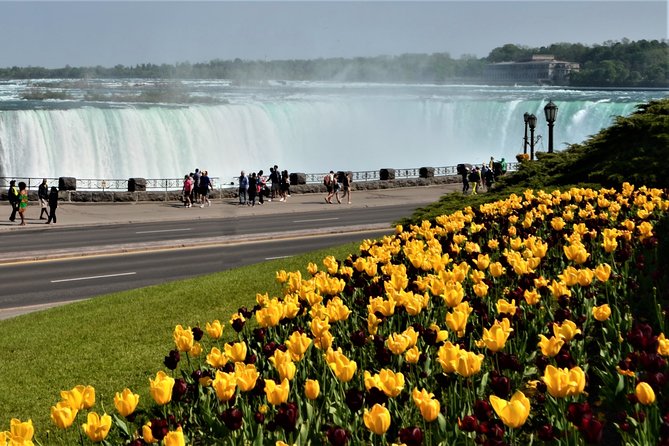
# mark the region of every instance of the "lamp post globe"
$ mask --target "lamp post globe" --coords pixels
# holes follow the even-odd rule
[[[530,114],[528,118],[528,123],[530,130],[530,160],[534,160],[534,147],[535,141],[534,136],[534,132],[536,125],[537,119],[535,115],[534,114]]]
[[[553,153],[553,127],[556,119],[558,108],[552,101],[548,101],[550,102],[544,107],[545,117],[548,124],[548,137],[549,135],[548,144],[548,153]]]

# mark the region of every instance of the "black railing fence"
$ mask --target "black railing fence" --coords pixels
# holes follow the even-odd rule
[[[129,184],[134,179],[84,179],[76,178],[76,191],[129,191]],[[181,190],[183,183],[183,178],[163,178],[161,179],[144,179],[146,191],[168,191]],[[44,178],[30,177],[0,177],[0,189],[8,188],[11,180],[15,180],[17,185],[21,181],[26,183],[29,190],[36,190]],[[382,181],[382,171],[387,169],[379,170],[352,171],[352,182]],[[421,177],[421,173],[425,168],[403,168],[399,169],[391,169],[394,174],[393,179],[408,179]],[[220,190],[233,188],[238,186],[238,177],[227,178],[223,181],[218,177],[210,177],[215,188]],[[438,177],[457,175],[457,166],[433,167],[433,176]],[[306,179],[306,184],[314,184],[321,183],[327,172],[320,173],[309,173],[303,174]],[[60,178],[46,178],[49,187],[59,187]],[[517,170],[519,163],[508,162],[507,171]]]

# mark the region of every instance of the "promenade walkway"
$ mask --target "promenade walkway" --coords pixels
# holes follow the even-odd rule
[[[278,212],[313,212],[317,213],[336,212],[340,207],[358,208],[413,203],[420,205],[436,201],[445,194],[461,190],[461,185],[456,183],[430,186],[352,191],[352,204],[327,204],[324,200],[325,194],[294,194],[284,202],[276,200],[252,207],[238,206],[238,199],[228,198],[213,200],[211,206],[202,208],[198,206],[186,208],[179,202],[92,203],[59,203],[57,210],[58,224],[45,225],[45,220],[39,220],[40,209],[38,202],[30,202],[26,214],[26,226],[18,226],[19,219],[15,222],[8,221],[11,210],[8,202],[2,202],[0,206],[0,234],[15,231],[49,230],[58,227],[71,227],[92,225],[115,224],[229,217],[242,218],[251,216],[268,215]]]

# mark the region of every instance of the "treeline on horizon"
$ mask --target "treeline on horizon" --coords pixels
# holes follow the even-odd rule
[[[600,45],[588,46],[578,43],[558,43],[545,47],[531,47],[508,44],[495,48],[484,59],[466,55],[454,60],[448,53],[418,54],[404,54],[397,56],[389,56],[258,61],[216,59],[205,63],[139,64],[132,67],[119,65],[109,68],[100,66],[92,67],[67,67],[55,69],[39,67],[22,67],[0,68],[0,79],[75,79],[120,78],[195,79],[230,79],[235,81],[290,80],[356,82],[442,83],[467,81],[485,82],[484,71],[487,64],[501,62],[520,62],[528,60],[535,54],[550,54],[562,61],[576,62],[580,64],[580,72],[572,74],[568,85],[587,87],[669,87],[669,43],[665,40],[646,40],[632,41],[624,39],[620,41],[607,41]]]

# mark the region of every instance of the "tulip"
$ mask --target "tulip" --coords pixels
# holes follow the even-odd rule
[[[173,387],[175,382],[174,378],[167,375],[162,371],[158,371],[155,380],[150,378],[150,393],[155,402],[159,405],[165,405],[171,401]]]
[[[78,410],[70,407],[68,401],[62,401],[51,407],[51,418],[56,426],[62,429],[66,429],[72,425],[76,417]]]
[[[525,423],[529,415],[530,409],[530,400],[520,391],[516,391],[509,402],[494,395],[490,396],[490,402],[495,412],[500,418],[505,425],[511,428],[519,428]]]
[[[590,255],[586,250],[584,245],[579,242],[575,242],[565,246],[563,248],[564,253],[567,259],[577,264],[582,264],[587,260]]]
[[[164,446],[185,446],[185,440],[184,435],[180,426],[179,426],[176,431],[171,431],[164,437],[163,442]]]
[[[411,339],[403,334],[392,333],[386,340],[386,345],[391,352],[396,355],[400,355],[404,353],[409,347]]]
[[[110,416],[105,413],[101,418],[96,412],[89,412],[87,418],[87,422],[82,425],[83,430],[92,442],[100,442],[104,440],[108,434],[111,427],[112,420]]]
[[[517,309],[514,298],[510,303],[504,299],[499,299],[496,304],[497,310],[499,314],[510,314],[511,316],[515,315]]]
[[[278,372],[281,380],[285,379],[292,380],[296,372],[296,368],[295,364],[292,360],[291,353],[289,352],[284,352],[278,349],[274,353],[270,360]]]
[[[91,386],[78,385],[69,391],[61,391],[61,397],[68,402],[71,408],[79,410],[82,409],[87,409],[93,406],[95,402],[95,389]]]
[[[607,282],[609,279],[611,272],[611,268],[608,264],[604,263],[597,266],[594,271],[595,278],[601,282]]]
[[[305,383],[305,394],[309,400],[314,400],[318,397],[320,392],[319,380],[307,379]]]
[[[460,376],[468,377],[480,372],[482,362],[484,358],[484,355],[462,350],[459,355],[457,364],[456,365],[456,371]]]
[[[557,398],[563,398],[569,396],[574,396],[583,392],[585,385],[585,374],[580,367],[575,367],[569,370],[565,368],[560,369],[548,364],[544,372],[543,380],[550,395]]]
[[[246,364],[238,362],[239,363],[235,363],[235,374],[237,387],[243,392],[247,392],[253,390],[260,375],[256,368],[254,364]]]
[[[398,396],[401,392],[404,387],[405,382],[404,375],[400,372],[395,373],[394,371],[387,369],[383,369],[378,373],[379,379],[380,389],[389,397],[393,398]]]
[[[122,393],[116,393],[114,399],[114,404],[117,410],[121,416],[126,417],[132,414],[135,410],[138,404],[139,400],[139,395],[132,393],[130,389],[125,388]]]
[[[603,322],[609,319],[609,318],[611,314],[611,309],[609,305],[607,304],[603,304],[603,305],[595,307],[593,307],[592,312],[594,318],[598,321]]]
[[[193,345],[194,341],[194,336],[191,327],[186,328],[184,329],[180,324],[175,327],[173,333],[173,337],[175,344],[177,348],[180,352],[189,352]]]
[[[228,361],[228,357],[216,347],[213,347],[209,353],[206,358],[206,362],[211,366],[215,368],[220,368],[224,366]]]
[[[34,428],[31,420],[24,422],[22,422],[18,419],[14,418],[10,420],[9,443],[12,446],[28,445],[31,446],[33,445],[32,439],[34,434]]]
[[[664,333],[661,333],[658,337],[658,348],[657,353],[662,356],[669,356],[669,339],[665,338],[665,337]]]
[[[427,422],[431,422],[435,420],[438,416],[440,412],[440,402],[436,399],[430,399],[419,406],[419,408],[421,415]]]
[[[507,340],[511,330],[508,333],[500,323],[496,321],[490,329],[483,329],[483,333],[482,344],[486,347],[491,351],[496,352],[504,348],[505,344]]]
[[[158,441],[153,435],[151,427],[151,422],[146,423],[148,424],[142,426],[142,438],[145,442],[150,444],[155,443],[159,442]]]
[[[450,342],[447,342],[439,348],[438,355],[438,360],[442,367],[444,373],[452,373],[456,370],[456,366],[460,351],[462,351],[458,345],[454,345]]]
[[[224,348],[225,355],[230,361],[235,362],[243,362],[246,358],[247,352],[247,348],[246,343],[242,341],[243,342],[238,342],[231,345],[227,343]]]
[[[420,359],[421,353],[418,348],[415,346],[410,349],[409,349],[405,352],[404,357],[405,361],[410,364],[417,364]]]
[[[300,361],[304,356],[309,346],[311,345],[312,341],[306,334],[295,331],[291,335],[285,342],[286,346],[287,346],[293,360],[296,361]]]
[[[211,323],[207,322],[205,328],[208,335],[213,339],[218,339],[222,336],[223,326],[220,322],[219,320],[215,320]]]
[[[564,340],[560,338],[555,336],[547,339],[544,335],[539,335],[540,339],[538,345],[541,349],[542,355],[549,357],[553,357],[557,355],[565,342]]]
[[[523,294],[523,296],[528,305],[536,305],[540,300],[540,296],[536,289],[532,289],[534,290],[525,290]]]
[[[287,400],[290,388],[289,381],[286,379],[283,380],[279,386],[274,380],[270,379],[265,379],[265,384],[264,391],[266,395],[268,402],[273,405],[279,405],[286,402]]]
[[[576,324],[572,321],[568,320],[564,320],[562,324],[560,325],[553,323],[553,330],[555,337],[563,339],[566,342],[570,342],[577,334],[581,334],[581,330],[577,328]]]
[[[501,277],[504,273],[505,274],[506,270],[500,262],[494,262],[489,265],[489,271],[491,275],[495,278]]]
[[[236,389],[237,383],[237,379],[234,373],[228,373],[220,371],[216,371],[215,379],[213,380],[212,385],[214,389],[219,400],[224,402],[230,400],[234,396]]]
[[[391,422],[390,413],[387,408],[376,403],[371,410],[365,409],[363,417],[364,424],[369,430],[378,435],[382,435],[389,429]]]
[[[640,382],[635,389],[635,395],[639,402],[644,405],[650,405],[654,403],[656,398],[654,391],[648,383],[644,382]]]

